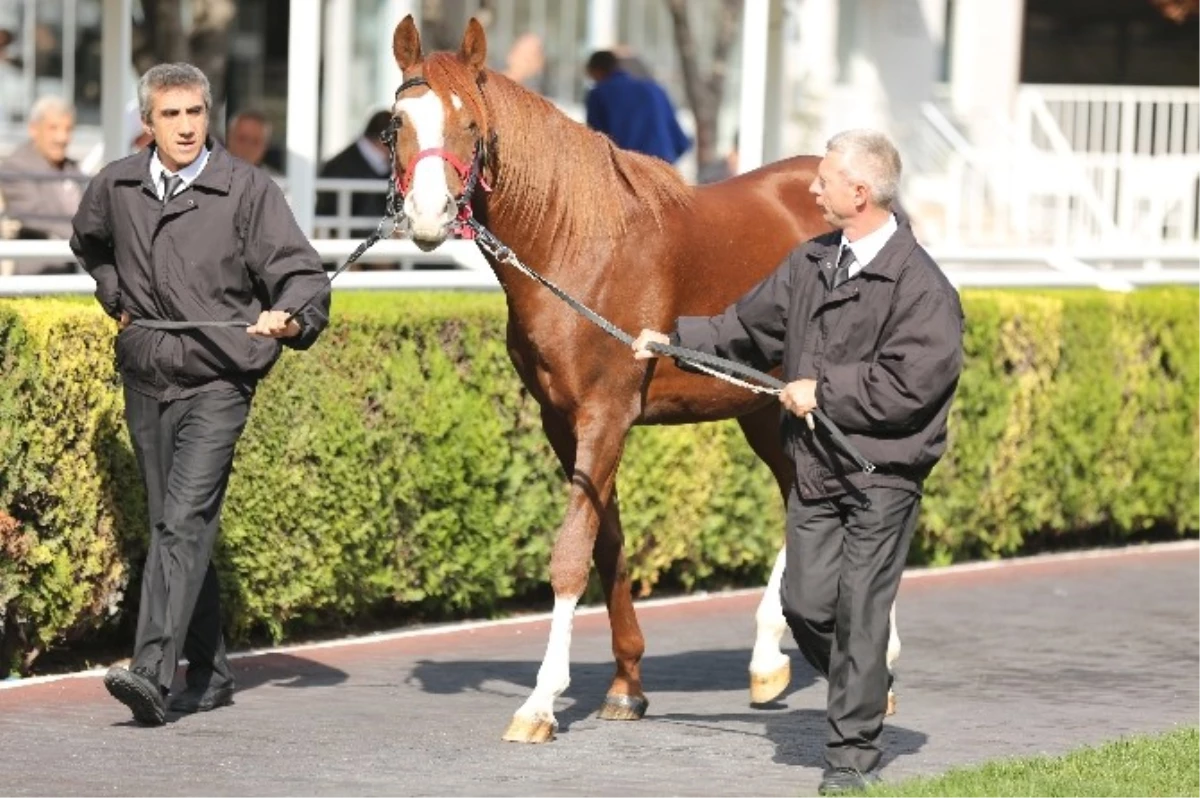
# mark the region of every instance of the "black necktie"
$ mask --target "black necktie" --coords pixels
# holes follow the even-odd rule
[[[851,265],[856,261],[852,250],[849,245],[844,245],[840,254],[838,263],[833,275],[832,286],[835,289],[848,280]]]
[[[162,176],[163,190],[162,203],[164,206],[176,192],[184,180],[178,175],[171,175],[163,171]]]

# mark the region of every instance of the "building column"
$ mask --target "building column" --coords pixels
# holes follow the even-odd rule
[[[794,9],[794,38],[788,40],[784,61],[786,73],[787,147],[790,153],[819,154],[823,152],[827,133],[825,122],[827,111],[838,82],[838,31],[839,9],[838,0],[806,0]]]
[[[315,211],[315,181],[317,173],[320,89],[320,59],[317,55],[321,50],[321,3],[313,1],[292,4],[289,15],[287,112],[286,119],[286,173],[289,199],[293,214],[302,231],[308,236],[312,236]]]
[[[586,51],[590,53],[599,50],[610,49],[618,44],[618,32],[619,4],[618,0],[591,0],[587,5],[587,24],[586,28],[587,42]]]
[[[989,139],[1002,133],[996,126],[997,118],[1007,121],[1012,118],[1020,76],[1024,5],[1020,2],[986,2],[982,0],[951,0],[953,4],[950,37],[950,56],[949,78],[952,109],[957,117],[969,126],[972,140],[985,147]]]
[[[392,45],[395,28],[407,15],[412,15],[419,31],[421,29],[422,17],[420,0],[381,0],[377,17],[376,56],[376,86],[375,95],[379,104],[384,107],[390,107],[394,102],[394,95],[402,80],[402,73],[396,63]],[[427,53],[430,49],[427,42],[423,42],[423,51]],[[365,123],[365,119],[359,123]]]
[[[102,11],[102,50],[101,117],[103,132],[104,162],[110,162],[130,153],[132,139],[127,127],[127,108],[132,96],[130,57],[132,50],[132,0],[104,0]]]
[[[741,77],[739,90],[738,171],[744,173],[764,164],[765,122],[768,74],[768,40],[770,36],[770,6],[773,0],[745,0],[743,9],[741,47]]]
[[[354,49],[354,33],[353,26],[354,0],[325,0],[323,31],[323,46],[324,81],[325,87],[346,87],[351,85],[351,62]],[[359,126],[358,115],[351,110],[351,92],[340,88],[323,93],[321,104],[320,154],[322,162],[335,154],[357,135]]]

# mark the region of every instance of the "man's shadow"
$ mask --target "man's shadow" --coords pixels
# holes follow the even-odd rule
[[[312,660],[290,654],[272,653],[231,659],[236,685],[234,696],[235,707],[239,696],[246,692],[267,684],[291,689],[306,688],[333,687],[347,680],[349,675],[344,671]],[[181,665],[177,670],[168,702],[186,688],[185,675],[187,666]],[[168,709],[164,720],[168,725],[188,718],[190,713],[181,713]],[[113,723],[112,726],[142,728],[141,724],[131,719]]]
[[[668,713],[654,718],[659,722],[703,728],[707,731],[725,731],[731,734],[746,734],[765,737],[776,746],[772,762],[785,765],[822,769],[826,767],[825,748],[829,728],[825,710],[815,709],[789,709],[780,704],[767,711],[752,711],[732,714],[708,714]],[[897,757],[917,753],[929,738],[925,733],[899,726],[886,720],[878,744],[883,752],[879,767],[884,768]],[[762,735],[730,726],[730,724],[764,724]]]

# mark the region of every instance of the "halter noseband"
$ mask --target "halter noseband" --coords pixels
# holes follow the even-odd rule
[[[416,165],[424,158],[437,157],[449,164],[459,176],[463,186],[462,193],[454,200],[458,211],[451,232],[462,238],[474,238],[474,231],[468,223],[472,218],[471,201],[477,185],[487,194],[492,190],[481,173],[485,154],[482,140],[476,140],[472,159],[469,165],[465,163],[453,153],[441,147],[423,149],[416,153],[408,163],[402,176],[395,175],[397,120],[394,116],[383,136],[390,149],[396,195],[392,201],[392,210],[399,216],[403,211],[403,201],[409,190]],[[419,86],[432,87],[423,76],[415,76],[404,81],[394,93],[397,103],[401,94],[411,88]]]

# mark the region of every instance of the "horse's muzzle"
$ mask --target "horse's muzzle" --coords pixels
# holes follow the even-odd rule
[[[428,252],[432,251],[442,244],[447,239],[447,230],[444,228],[440,236],[432,237],[420,236],[413,234],[411,239],[418,248],[424,252]]]

